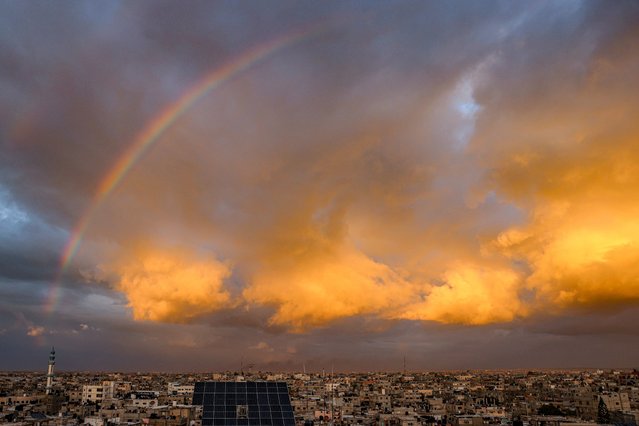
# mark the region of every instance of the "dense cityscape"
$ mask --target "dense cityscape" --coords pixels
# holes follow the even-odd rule
[[[243,371],[216,373],[178,373],[54,372],[55,353],[51,352],[48,372],[0,372],[0,423],[61,426],[85,424],[95,426],[117,425],[202,426],[203,410],[193,399],[195,383],[213,381],[221,382],[278,381],[287,383],[296,425],[326,424],[399,425],[406,426],[427,425],[478,426],[492,424],[520,426],[550,426],[594,424],[636,425],[639,421],[639,370],[575,370],[403,372],[348,373],[318,372],[282,373]]]

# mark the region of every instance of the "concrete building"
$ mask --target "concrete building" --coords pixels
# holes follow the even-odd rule
[[[168,394],[171,395],[192,395],[194,391],[194,385],[187,385],[181,384],[178,382],[168,383]]]
[[[89,403],[91,402],[96,403],[100,403],[103,401],[105,393],[104,386],[100,384],[101,385],[84,385],[82,388],[82,398],[81,400],[83,404]]]
[[[609,411],[627,411],[631,410],[629,397],[627,393],[623,393],[611,392],[612,393],[601,394],[600,397],[606,405]]]

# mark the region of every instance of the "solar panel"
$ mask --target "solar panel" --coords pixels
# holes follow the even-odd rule
[[[199,382],[195,384],[193,399],[193,405],[203,405],[202,426],[295,426],[295,422],[286,382]]]

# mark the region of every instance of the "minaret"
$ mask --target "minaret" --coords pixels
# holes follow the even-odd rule
[[[46,390],[46,394],[50,394],[51,392],[53,381],[54,374],[55,356],[55,351],[53,346],[49,356],[48,367],[47,377]]]

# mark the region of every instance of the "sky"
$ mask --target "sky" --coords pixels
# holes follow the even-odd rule
[[[401,370],[405,357],[408,370],[544,368],[632,368],[639,358],[639,184],[639,4],[634,1],[332,1],[216,2],[192,1],[0,2],[0,370],[45,370],[50,346],[55,345],[61,370],[180,371],[240,370],[241,365],[271,371],[335,371]]]

